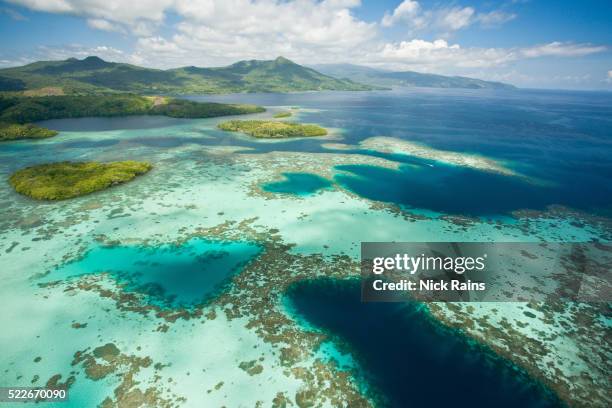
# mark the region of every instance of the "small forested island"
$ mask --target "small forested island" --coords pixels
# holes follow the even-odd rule
[[[290,117],[292,116],[292,112],[288,111],[282,111],[273,115],[274,118],[283,118]]]
[[[312,124],[301,124],[288,122],[257,120],[230,120],[218,124],[218,128],[227,131],[242,132],[257,138],[280,138],[303,137],[325,136],[328,132],[325,128]]]
[[[17,171],[10,176],[9,183],[19,193],[38,200],[63,200],[88,194],[130,181],[137,176],[146,173],[151,169],[152,165],[146,162],[127,161],[102,163],[98,162],[61,162],[37,165]]]
[[[264,108],[259,106],[243,104],[204,103],[165,97],[151,97],[128,94],[116,94],[114,95],[80,95],[76,96],[64,95],[25,97],[27,96],[0,96],[0,123],[5,123],[0,128],[0,141],[53,136],[58,133],[28,123],[51,119],[87,117],[103,117],[141,115],[161,115],[178,118],[203,118],[264,112]]]
[[[59,132],[31,124],[27,124],[23,125],[19,124],[0,123],[0,141],[4,141],[24,139],[37,139],[48,138],[57,135]]]

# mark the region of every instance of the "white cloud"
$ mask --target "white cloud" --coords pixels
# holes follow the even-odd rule
[[[473,18],[475,11],[473,8],[469,7],[460,8],[459,6],[454,8],[441,10],[438,14],[436,24],[441,30],[456,31],[465,28],[472,24]]]
[[[382,26],[389,27],[401,22],[409,23],[413,20],[418,16],[420,10],[420,6],[417,1],[409,0],[405,0],[397,6],[394,10],[392,14],[386,13],[385,14],[381,22]]]
[[[26,7],[32,10],[81,16],[89,19],[88,23],[91,27],[108,31],[112,25],[114,31],[118,31],[120,26],[122,30],[138,33],[133,27],[137,28],[143,24],[161,24],[167,11],[175,0],[137,0],[131,1],[113,0],[8,0],[8,2]],[[152,30],[147,30],[145,34],[150,35]]]
[[[13,20],[18,21],[26,21],[29,19],[28,18],[17,11],[10,8],[0,8],[0,14],[5,14],[12,18]]]
[[[464,68],[487,67],[502,65],[514,59],[515,52],[507,49],[485,48],[463,48],[456,44],[449,45],[446,40],[440,39],[431,42],[423,40],[412,40],[386,44],[377,55],[372,56],[372,60],[377,59],[384,62],[392,64],[398,69],[412,69],[426,71],[440,71],[440,68]]]
[[[175,44],[177,48],[189,54],[191,64],[208,65],[220,65],[242,59],[274,58],[281,55],[303,62],[316,61],[336,62],[338,57],[345,58],[356,53],[362,48],[370,47],[378,35],[376,23],[367,23],[354,17],[351,11],[353,7],[359,6],[359,1],[351,0],[338,0],[326,1],[304,0],[291,2],[231,0],[218,1],[186,0],[177,0],[176,9],[184,18],[176,27],[176,33],[163,40]],[[144,56],[156,51],[154,42],[138,41],[138,53]],[[175,61],[166,61],[161,65],[170,65]]]
[[[435,41],[415,40],[385,44],[379,52],[369,56],[370,62],[378,64],[391,64],[396,69],[411,69],[432,72],[442,72],[459,68],[488,68],[504,66],[513,61],[551,56],[564,57],[576,57],[605,51],[606,47],[587,44],[581,44],[554,42],[527,48],[485,48],[475,47],[463,48],[458,44],[450,44],[445,40],[439,39]]]
[[[517,15],[498,10],[482,13],[477,13],[475,9],[469,6],[439,7],[428,10],[425,10],[417,1],[411,0],[405,0],[394,9],[392,13],[386,12],[381,22],[381,26],[388,27],[401,24],[406,27],[412,32],[427,30],[444,35],[463,29],[477,23],[484,28],[496,27],[514,19]]]
[[[446,74],[477,73],[481,76],[512,72],[513,78],[519,78],[524,74],[513,71],[516,61],[545,57],[578,57],[608,51],[607,47],[597,45],[555,42],[527,47],[465,47],[449,39],[449,34],[477,24],[483,27],[496,27],[517,17],[513,14],[498,10],[486,12],[463,6],[442,7],[426,10],[415,0],[403,0],[393,11],[387,12],[379,24],[363,21],[355,16],[354,9],[360,6],[360,0],[142,0],[127,2],[120,0],[7,0],[31,9],[82,16],[93,29],[131,33],[136,37],[131,51],[127,52],[104,46],[94,48],[72,45],[61,48],[42,48],[28,57],[32,60],[80,57],[96,54],[105,59],[162,68],[190,65],[203,66],[218,66],[244,59],[271,59],[281,55],[303,64],[349,62],[392,69],[430,72]],[[407,29],[404,41],[391,42],[384,39],[381,27],[401,26]],[[162,37],[159,29],[170,12],[179,21],[171,27],[167,26]],[[0,55],[0,65],[23,59],[13,56]]]
[[[513,13],[507,13],[499,10],[495,10],[487,13],[480,13],[476,16],[476,20],[484,27],[487,28],[499,27],[505,23],[515,19],[517,15]]]
[[[550,42],[552,43],[526,48],[522,50],[522,55],[528,58],[533,58],[545,56],[572,57],[577,57],[606,51],[606,46],[598,46],[587,44],[577,44],[557,42]]]
[[[66,13],[72,11],[72,6],[68,0],[7,0],[8,2],[24,6],[33,10],[41,11],[45,11],[55,13]]]
[[[87,19],[87,25],[95,29],[112,32],[124,32],[123,28],[104,19]]]
[[[182,51],[176,44],[161,37],[157,36],[158,37],[142,38],[138,39],[138,43],[142,48],[155,53],[174,53]]]
[[[83,58],[94,55],[110,61],[128,61],[130,57],[120,50],[110,46],[100,45],[102,46],[89,47],[78,44],[72,44],[64,47],[58,47],[42,46],[38,47],[37,54],[40,56],[35,59],[41,59],[57,60],[61,60],[73,57],[76,58]]]

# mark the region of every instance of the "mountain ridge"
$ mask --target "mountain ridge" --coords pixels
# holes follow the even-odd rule
[[[311,67],[325,74],[350,80],[374,86],[390,87],[395,86],[411,86],[420,87],[443,88],[482,89],[516,89],[514,85],[499,82],[483,80],[469,77],[459,76],[448,76],[436,74],[421,73],[413,71],[390,71],[352,64],[322,64],[318,65],[312,65]]]
[[[13,92],[55,89],[55,93],[76,94],[127,92],[147,94],[186,94],[209,93],[258,92],[284,92],[334,90],[352,91],[373,89],[374,87],[357,83],[346,79],[338,79],[301,65],[281,56],[273,60],[253,60],[239,61],[226,67],[212,67],[208,68],[191,66],[175,68],[166,70],[141,67],[125,63],[109,62],[95,56],[90,56],[80,60],[75,58],[56,61],[39,61],[19,67],[0,69],[0,91]]]

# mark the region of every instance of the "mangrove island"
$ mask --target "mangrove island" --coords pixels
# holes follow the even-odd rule
[[[325,128],[312,124],[302,124],[287,122],[256,120],[232,120],[219,123],[218,128],[227,131],[242,132],[257,138],[280,138],[303,137],[325,136],[328,132]]]
[[[0,141],[6,141],[24,139],[39,139],[48,138],[57,135],[59,132],[31,124],[26,124],[22,125],[20,124],[0,123]]]
[[[292,116],[292,112],[288,111],[282,111],[273,115],[274,118],[285,118],[290,117]]]
[[[43,164],[29,167],[17,171],[10,176],[9,183],[19,193],[38,200],[63,200],[88,194],[130,181],[137,176],[146,173],[151,169],[152,165],[146,162],[127,161],[102,163],[98,162],[63,162]]]

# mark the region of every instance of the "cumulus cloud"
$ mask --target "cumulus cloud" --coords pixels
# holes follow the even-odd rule
[[[434,41],[416,40],[388,43],[377,53],[369,57],[374,62],[392,64],[396,69],[400,68],[428,71],[435,71],[439,72],[446,67],[457,68],[487,68],[503,66],[513,61],[550,56],[563,57],[571,57],[582,56],[605,51],[606,47],[587,44],[581,44],[554,42],[526,48],[490,48],[472,47],[464,48],[457,44],[450,44],[445,40],[439,39]]]
[[[84,58],[90,56],[95,55],[107,60],[116,61],[122,61],[127,62],[131,60],[130,56],[122,51],[114,47],[102,45],[93,47],[90,47],[79,44],[72,44],[64,47],[44,46],[40,46],[36,51],[36,55],[33,60],[45,59],[52,60],[61,60],[73,57],[76,58]]]
[[[350,9],[359,6],[359,1],[351,0],[329,0],[321,2],[312,0],[304,0],[291,2],[230,0],[219,1],[177,0],[176,9],[184,18],[176,27],[176,32],[163,41],[175,44],[177,48],[189,54],[193,63],[204,65],[217,65],[232,62],[238,59],[253,58],[274,58],[281,55],[301,61],[334,62],[340,56],[345,57],[359,52],[359,48],[370,47],[378,34],[375,23],[367,23],[354,17]],[[157,48],[155,43],[144,41],[138,41],[138,52],[144,56]]]
[[[420,10],[420,4],[416,1],[409,0],[405,0],[397,6],[391,14],[389,12],[385,13],[385,14],[381,22],[382,26],[388,27],[392,26],[401,22],[408,23],[412,23],[413,20],[416,19],[419,14]]]
[[[396,25],[403,25],[413,32],[425,30],[435,31],[445,35],[468,27],[477,23],[484,28],[490,28],[499,26],[516,18],[515,14],[497,10],[477,13],[475,8],[469,6],[439,7],[428,10],[424,9],[417,1],[411,0],[404,0],[391,13],[387,12],[381,21],[382,27],[388,27]]]
[[[459,68],[469,68],[498,66],[506,63],[515,58],[516,51],[508,49],[484,48],[463,48],[458,44],[450,44],[445,40],[439,39],[431,42],[423,40],[402,41],[397,43],[387,43],[374,58],[393,64],[397,69],[404,65],[404,68],[426,71],[435,71],[443,66]]]
[[[104,31],[115,32],[124,32],[123,28],[104,19],[88,19],[86,24],[92,28]]]
[[[451,31],[456,31],[467,27],[472,24],[473,18],[475,11],[472,7],[456,7],[442,10],[438,13],[436,24],[440,29]]]
[[[85,1],[79,0],[7,0],[8,2],[26,7],[32,10],[81,16],[90,19],[92,27],[108,31],[108,27],[117,27],[121,26],[123,30],[132,31],[132,27],[137,27],[142,24],[160,24],[163,20],[166,12],[174,2],[174,0],[138,0],[134,1],[112,0],[89,0]]]
[[[7,0],[37,10],[83,16],[91,28],[135,35],[133,46],[129,52],[103,46],[96,49],[70,45],[62,48],[39,49],[31,59],[61,59],[69,57],[82,57],[95,54],[109,60],[127,62],[161,68],[189,65],[218,66],[244,59],[271,59],[281,55],[303,64],[348,62],[393,69],[453,74],[459,72],[496,72],[500,66],[511,70],[514,61],[546,57],[578,57],[606,51],[606,47],[598,45],[554,42],[526,47],[465,47],[450,39],[450,34],[475,24],[485,27],[496,27],[517,17],[513,14],[498,10],[484,12],[468,6],[438,7],[426,10],[417,0],[405,0],[384,15],[380,23],[363,21],[355,16],[354,9],[360,6],[360,0],[144,0],[126,2],[118,0]],[[404,41],[391,42],[385,39],[381,27],[407,27]],[[169,13],[178,18],[176,23],[159,31]],[[17,59],[12,55],[7,61]]]
[[[186,24],[199,25],[205,24],[213,30],[221,30],[229,35],[242,35],[281,34],[285,32],[306,42],[345,41],[351,36],[358,39],[372,35],[375,31],[375,24],[355,19],[351,14],[351,9],[360,6],[360,0],[301,0],[293,1],[271,0],[146,0],[129,1],[115,0],[6,0],[12,3],[27,7],[33,10],[82,16],[87,18],[91,27],[107,31],[112,30],[117,31],[118,26],[139,36],[150,36],[163,22],[166,15],[171,12],[177,14]]]

